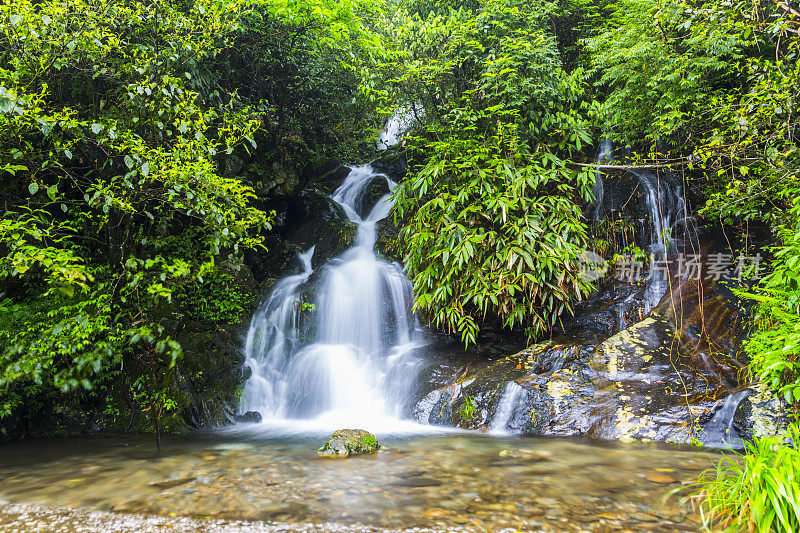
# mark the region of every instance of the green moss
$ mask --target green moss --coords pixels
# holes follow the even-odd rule
[[[317,451],[317,455],[321,457],[336,458],[342,458],[354,455],[372,454],[378,451],[380,446],[376,437],[368,432],[361,430],[336,430],[326,443]]]

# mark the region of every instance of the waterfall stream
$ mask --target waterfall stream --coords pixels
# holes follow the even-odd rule
[[[386,180],[390,190],[397,184],[367,166],[355,166],[331,198],[342,207],[348,219],[358,226],[354,246],[315,271],[311,269],[312,249],[299,257],[305,268],[301,274],[287,277],[278,282],[252,319],[245,346],[247,361],[252,373],[245,386],[240,410],[260,412],[265,423],[276,423],[282,427],[297,425],[307,428],[357,427],[373,431],[397,431],[413,423],[402,420],[423,362],[417,351],[424,345],[412,311],[412,286],[399,265],[382,260],[375,253],[376,223],[388,215],[392,206],[391,194],[384,195],[374,206],[363,206],[365,191],[375,179]],[[302,327],[302,313],[310,313],[310,326]],[[310,285],[314,302],[303,301],[302,294],[307,294]]]
[[[593,204],[590,211],[590,220],[595,223],[599,223],[603,216],[603,202],[605,193],[603,177],[603,173],[598,171],[595,176],[595,182],[592,188],[593,198]],[[595,161],[599,164],[603,164],[612,161],[613,155],[613,145],[609,139],[602,139],[599,151]]]
[[[514,428],[508,427],[512,425],[515,411],[519,405],[521,400],[525,393],[524,389],[514,381],[509,381],[502,393],[495,413],[491,420],[490,427],[490,434],[501,435],[512,433]]]
[[[742,401],[748,396],[752,394],[752,391],[746,389],[744,390],[732,393],[725,397],[721,405],[715,413],[713,417],[707,424],[704,429],[707,435],[706,445],[712,447],[740,449],[744,447],[743,441],[734,427],[734,418],[737,410]]]

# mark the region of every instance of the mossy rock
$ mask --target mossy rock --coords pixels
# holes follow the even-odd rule
[[[372,434],[363,430],[344,429],[335,431],[326,443],[317,451],[317,455],[321,457],[342,458],[354,455],[359,455],[376,453],[380,447],[377,438]]]

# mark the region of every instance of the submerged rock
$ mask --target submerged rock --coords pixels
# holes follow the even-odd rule
[[[343,458],[353,455],[371,454],[377,452],[380,447],[376,437],[367,431],[355,429],[336,430],[326,443],[317,451],[317,455],[321,457]]]

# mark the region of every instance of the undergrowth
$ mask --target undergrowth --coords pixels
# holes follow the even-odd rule
[[[745,455],[733,454],[725,456],[716,466],[703,472],[693,487],[694,491],[689,498],[700,513],[704,528],[711,530],[765,532],[770,531],[790,533],[800,531],[800,451],[795,447],[785,445],[782,437],[765,437],[749,443]],[[800,423],[789,427],[788,436],[796,447],[800,436]]]

